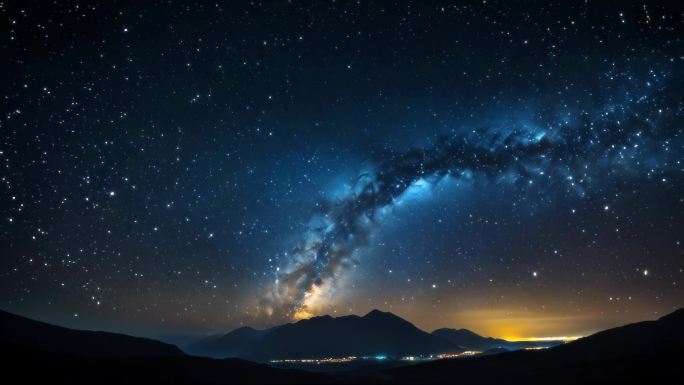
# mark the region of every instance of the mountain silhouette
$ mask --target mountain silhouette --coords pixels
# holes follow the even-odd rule
[[[464,348],[468,350],[480,351],[482,352],[493,349],[499,349],[514,350],[537,347],[548,347],[560,345],[563,341],[511,341],[489,337],[484,337],[467,329],[455,329],[444,328],[435,330],[432,334]]]
[[[684,374],[681,370],[681,364],[684,360],[684,309],[680,309],[655,321],[645,321],[606,330],[578,340],[544,350],[527,351],[522,350],[479,357],[438,361],[393,369],[386,372],[395,382],[408,383],[416,382],[427,383],[478,383],[482,384],[519,383],[633,383],[638,380],[647,383],[683,383]]]
[[[0,351],[3,357],[3,373],[6,378],[19,378],[28,383],[74,384],[178,384],[287,383],[291,384],[330,383],[332,377],[325,374],[272,368],[265,365],[234,358],[222,360],[188,356],[175,346],[149,339],[114,333],[77,330],[56,326],[0,311]]]
[[[274,329],[259,330],[249,327],[241,327],[230,332],[224,335],[215,335],[204,338],[185,347],[186,351],[205,356],[222,358],[229,357],[235,357],[248,350],[256,344],[267,334]]]
[[[107,332],[75,330],[48,324],[2,311],[0,311],[0,340],[6,344],[11,344],[26,349],[33,349],[48,352],[76,354],[86,354],[90,356],[116,357],[121,356],[131,357],[156,356],[181,356],[186,355],[176,346],[154,340]]]
[[[3,367],[6,378],[21,378],[24,382],[77,384],[104,383],[131,384],[137,383],[154,384],[285,383],[463,383],[492,384],[511,383],[554,384],[587,383],[683,383],[681,364],[684,360],[684,308],[654,321],[646,321],[606,330],[573,342],[543,350],[520,350],[508,352],[501,348],[489,349],[486,355],[402,366],[389,369],[401,362],[372,365],[347,373],[326,374],[275,368],[237,358],[217,359],[184,355],[174,346],[152,340],[113,333],[74,330],[48,324],[0,311],[0,350],[3,354]],[[367,349],[368,355],[376,353],[378,345],[386,344],[382,354],[398,354],[419,345],[428,351],[455,346],[437,337],[421,331],[408,322],[390,313],[374,311],[365,316],[319,317],[262,331],[246,328],[237,329],[227,341],[248,346],[250,341],[255,341],[256,350],[247,349],[254,355],[264,349],[272,349],[278,354],[294,354],[304,352],[309,345],[298,340],[324,338],[323,343],[337,344],[333,349],[314,348],[315,352],[330,354],[328,350]],[[275,346],[279,343],[302,345],[294,350]],[[347,343],[340,342],[344,337],[354,341]],[[226,336],[208,339],[215,342]],[[330,332],[342,334],[330,337]]]
[[[467,329],[453,329],[444,328],[433,331],[431,334],[439,337],[470,350],[482,351],[494,348],[503,347],[508,341],[502,339],[498,339],[490,337],[483,337]]]
[[[457,345],[423,331],[407,321],[391,313],[374,310],[362,317],[351,315],[334,318],[330,316],[322,316],[287,324],[260,332],[253,329],[238,329],[220,338],[195,344],[186,349],[189,353],[221,357],[235,356],[261,362],[277,359],[290,359],[359,356],[384,356],[388,358],[397,358],[408,355],[423,355],[458,352],[464,350]]]

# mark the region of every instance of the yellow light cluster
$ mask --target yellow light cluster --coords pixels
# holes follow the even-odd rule
[[[443,359],[456,358],[465,356],[469,356],[476,355],[482,353],[479,351],[466,351],[459,353],[455,353],[439,354],[435,356],[438,359]]]
[[[351,356],[347,357],[326,358],[314,359],[292,359],[272,360],[269,362],[274,363],[288,363],[309,364],[320,364],[337,363],[341,363],[350,362],[355,360],[358,358],[355,356]]]

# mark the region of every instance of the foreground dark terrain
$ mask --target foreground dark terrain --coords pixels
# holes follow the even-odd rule
[[[436,361],[385,370],[381,365],[351,372],[326,374],[295,370],[278,369],[236,358],[218,359],[188,356],[174,346],[152,340],[105,332],[78,331],[50,325],[4,312],[0,313],[0,345],[3,351],[5,374],[11,378],[22,378],[24,382],[55,383],[143,383],[147,384],[178,383],[209,384],[242,383],[478,383],[483,384],[516,383],[579,383],[594,382],[615,383],[639,380],[649,383],[680,383],[684,380],[681,365],[684,360],[684,308],[654,321],[646,321],[607,330],[562,346],[536,351],[522,350],[478,357]]]
[[[264,365],[233,358],[220,360],[186,355],[178,347],[153,340],[112,333],[73,330],[39,322],[5,312],[0,312],[0,347],[3,352],[5,373],[11,378],[21,378],[26,382],[77,384],[109,383],[134,384],[155,384],[184,383],[207,384],[236,383],[314,383],[330,380],[328,376],[300,371],[274,369]]]
[[[395,382],[448,383],[592,383],[599,382],[607,384],[640,381],[644,383],[683,383],[684,375],[681,365],[684,361],[684,309],[680,309],[655,321],[646,321],[606,330],[564,345],[538,351],[518,351],[476,358],[434,362],[391,370],[387,372]]]

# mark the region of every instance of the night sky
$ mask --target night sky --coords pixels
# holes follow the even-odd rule
[[[632,321],[655,318],[684,305],[684,82],[684,13],[674,2],[638,3],[576,1],[525,3],[483,1],[463,6],[442,2],[329,1],[295,2],[59,2],[1,1],[2,97],[0,123],[0,240],[0,309],[67,326],[147,335],[225,332],[241,325],[266,327],[314,315],[364,314],[374,308],[393,312],[423,328],[466,327],[483,334],[507,338],[580,335]]]

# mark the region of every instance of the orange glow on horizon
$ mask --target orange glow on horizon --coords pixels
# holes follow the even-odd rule
[[[595,325],[596,317],[590,314],[565,314],[559,311],[550,311],[546,309],[526,309],[522,310],[507,308],[481,309],[463,310],[456,313],[446,322],[448,327],[466,328],[481,335],[504,339],[510,341],[527,341],[531,342],[556,341],[562,341],[569,342],[590,334],[597,329]],[[605,319],[608,324],[613,323]]]
[[[556,341],[570,342],[585,337],[583,336],[559,336],[537,337],[519,337],[514,336],[510,337],[500,337],[509,341],[516,341],[533,342]]]
[[[315,315],[314,314],[306,310],[307,309],[303,307],[296,310],[293,315],[293,319],[297,321],[311,318]]]

